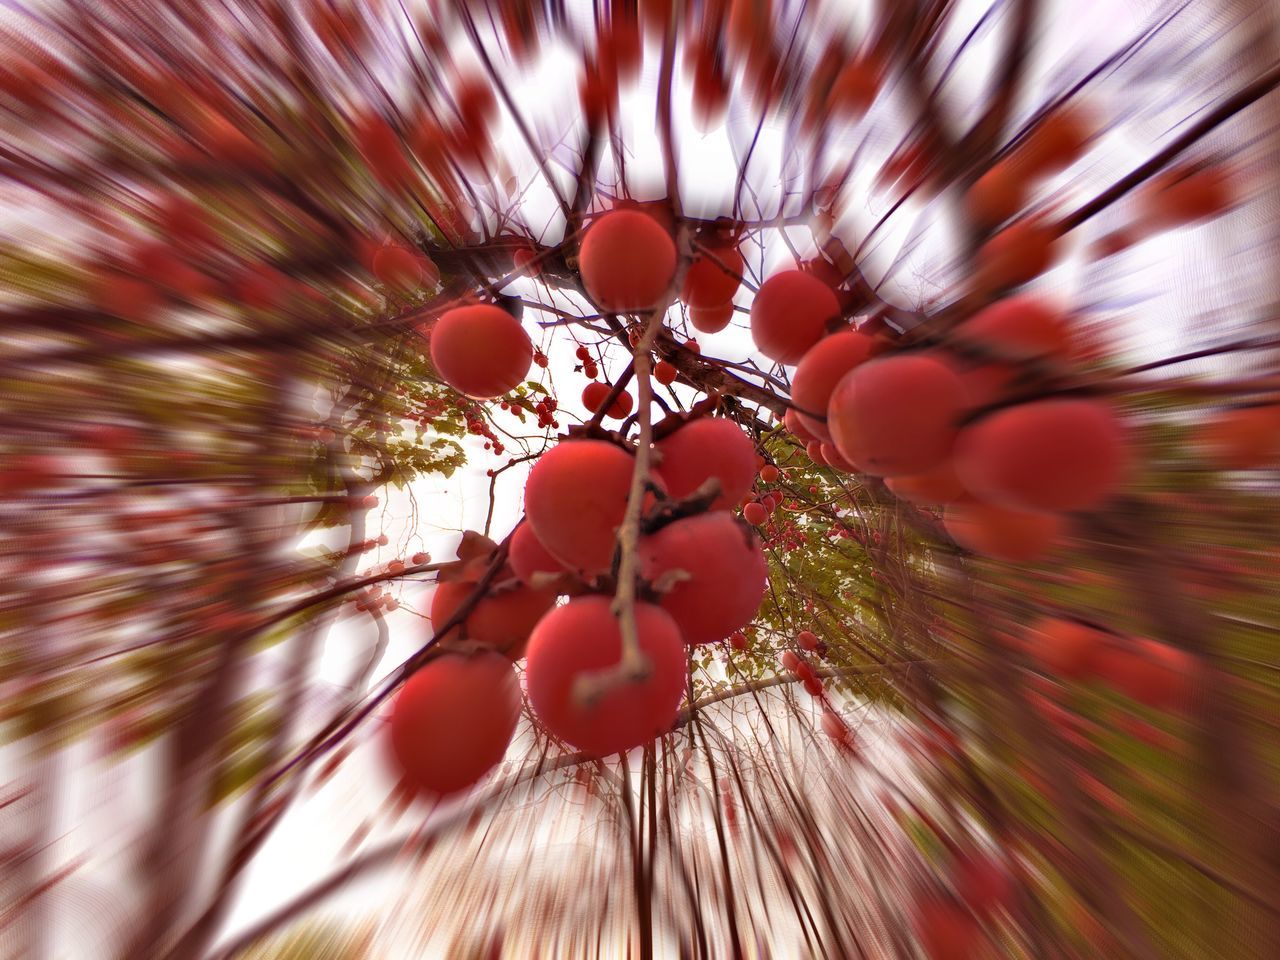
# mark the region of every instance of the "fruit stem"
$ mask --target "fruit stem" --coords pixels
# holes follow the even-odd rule
[[[651,461],[652,429],[650,410],[652,400],[651,353],[658,331],[662,328],[671,299],[669,294],[649,318],[644,331],[634,347],[633,372],[637,388],[637,419],[639,435],[626,511],[617,535],[620,555],[616,590],[611,611],[618,621],[621,640],[620,661],[612,668],[579,676],[575,684],[574,696],[578,703],[589,706],[606,692],[624,683],[643,681],[653,669],[650,659],[640,648],[635,616],[637,588],[638,547],[642,511]]]

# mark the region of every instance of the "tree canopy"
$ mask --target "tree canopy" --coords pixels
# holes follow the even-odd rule
[[[1253,2],[1078,15],[1071,4],[698,2],[232,0],[210,4],[51,2],[6,13],[0,92],[5,208],[0,467],[5,880],[0,927],[22,957],[383,956],[382,935],[443,956],[1242,957],[1280,956],[1280,752],[1276,751],[1280,417],[1275,369],[1275,16]],[[339,858],[250,923],[229,923],[263,850],[329,783],[359,791]],[[392,873],[402,892],[394,909],[352,925],[312,916],[367,877]]]

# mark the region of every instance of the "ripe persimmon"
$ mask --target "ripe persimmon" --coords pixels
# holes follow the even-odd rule
[[[1137,702],[1159,710],[1180,711],[1189,706],[1194,690],[1198,662],[1191,653],[1145,637],[1110,644],[1099,651],[1095,667],[1096,675],[1103,681]]]
[[[549,552],[569,568],[593,577],[609,571],[616,546],[616,531],[624,516],[635,462],[634,457],[617,446],[602,440],[574,440],[559,443],[541,456],[529,473],[524,494],[526,517],[538,539]]]
[[[956,475],[953,462],[948,458],[926,472],[886,478],[885,485],[895,496],[912,503],[923,506],[945,505],[965,496],[965,490]]]
[[[689,307],[702,308],[716,307],[731,301],[738,289],[746,264],[736,248],[729,246],[707,248],[706,252],[700,252],[695,255],[686,273],[680,297]]]
[[[980,499],[1015,509],[1049,511],[1093,509],[1113,494],[1124,481],[1130,457],[1124,429],[1110,405],[1097,401],[1080,399],[1048,399],[1012,406],[988,415],[965,429],[956,443],[956,473],[964,487]]]
[[[604,310],[620,313],[636,312],[656,308],[671,282],[676,270],[676,249],[670,234],[652,217],[637,210],[619,209],[604,214],[588,228],[579,251],[579,270],[588,293]]]
[[[458,628],[451,632],[450,638],[468,640],[492,648],[513,660],[520,659],[531,631],[539,620],[555,602],[556,591],[545,587],[535,588],[521,584],[502,588],[492,587],[477,603]],[[475,590],[476,583],[470,579],[439,581],[432,599],[431,622],[436,629],[443,627]]]
[[[549,552],[537,537],[529,523],[525,521],[515,528],[508,549],[508,559],[514,573],[526,584],[531,584],[535,575],[542,573],[557,575],[565,572],[565,566]]]
[[[1064,524],[1059,514],[1031,512],[1009,509],[975,500],[968,499],[949,504],[944,514],[944,525],[947,532],[959,546],[974,553],[1009,562],[1028,562],[1040,559],[1052,549],[1063,531]]]
[[[676,381],[678,374],[678,370],[674,365],[667,361],[663,360],[658,362],[653,369],[653,376],[656,381],[663,385],[670,385]]]
[[[597,413],[605,402],[612,390],[612,385],[596,381],[587,384],[582,393],[582,401],[587,410],[593,414]],[[624,390],[619,392],[610,405],[604,416],[613,419],[624,419],[631,412],[634,402],[630,394]]]
[[[1007,160],[996,164],[974,182],[966,192],[964,200],[966,212],[979,224],[990,227],[1003,223],[1022,209],[1026,201],[1026,184],[1024,171]]]
[[[1084,112],[1077,107],[1061,106],[1046,114],[1019,145],[1016,151],[1016,160],[1028,173],[1038,177],[1047,176],[1063,170],[1072,164],[1083,155],[1090,135],[1090,125]]]
[[[797,366],[791,380],[791,398],[797,409],[796,416],[812,436],[829,444],[832,438],[825,420],[830,398],[837,384],[848,372],[869,359],[872,339],[858,332],[848,331],[830,335],[820,340],[806,353]]]
[[[1058,255],[1058,241],[1053,226],[1033,217],[1011,223],[981,246],[977,254],[977,270],[974,277],[974,286],[985,294],[1028,283],[1050,268]]]
[[[1271,467],[1280,462],[1280,405],[1274,404],[1227,408],[1210,416],[1195,432],[1192,439],[1192,447],[1215,468],[1223,470],[1250,470]]]
[[[1017,362],[1069,357],[1072,352],[1071,328],[1060,311],[1042,299],[1024,294],[1002,299],[978,312],[955,329],[952,337],[959,344],[990,353],[987,362]]]
[[[1100,631],[1077,621],[1054,617],[1042,617],[1029,627],[1026,636],[1027,651],[1042,663],[1049,674],[1061,680],[1078,680],[1090,676],[1094,671],[1100,654],[1106,643],[1106,635]]]
[[[751,332],[757,348],[770,359],[787,364],[797,364],[805,354],[823,335],[828,324],[840,316],[840,306],[834,293],[827,284],[805,272],[793,269],[774,274],[761,285],[753,300],[750,316]]]
[[[639,647],[649,660],[649,674],[640,680],[622,679],[594,699],[580,697],[577,679],[611,669],[619,663],[622,655],[622,633],[607,596],[582,596],[550,611],[537,625],[529,642],[525,677],[529,700],[538,718],[549,732],[577,748],[601,757],[623,752],[646,743],[670,729],[675,721],[687,681],[686,649],[677,624],[667,612],[650,603],[636,603],[634,614]]]
[[[729,509],[752,487],[756,473],[756,456],[754,443],[738,425],[730,420],[717,417],[701,417],[684,425],[655,444],[655,451],[659,454],[655,471],[664,481],[669,495],[677,499],[690,495],[712,476],[720,481],[720,492],[712,504],[714,510]]]
[[[446,654],[428,663],[406,680],[394,698],[388,721],[388,744],[393,763],[411,788],[428,794],[447,795],[469,788],[502,759],[514,733],[520,710],[520,693],[512,662],[497,653],[483,652],[472,655]]]
[[[486,399],[497,397],[512,390],[527,377],[533,361],[533,344],[519,321],[507,311],[491,304],[473,304],[446,311],[432,328],[430,343],[431,359],[441,376],[452,388],[468,396]]]
[[[409,293],[423,286],[427,278],[427,272],[421,258],[414,251],[399,245],[387,245],[379,248],[372,257],[372,271],[380,282],[399,293]]]
[[[734,304],[730,301],[706,307],[689,307],[689,319],[692,324],[699,332],[708,334],[720,332],[728,326],[734,315]]]
[[[967,393],[954,367],[937,356],[914,354],[875,358],[855,368],[839,381],[829,401],[827,427],[839,452],[859,470],[873,475],[890,476],[918,473],[934,468],[950,454],[961,420],[968,407]]]
[[[693,645],[720,641],[752,621],[766,592],[767,566],[757,537],[724,510],[680,519],[643,539],[638,550],[642,574],[648,581],[666,589],[656,602],[674,618],[687,644]],[[661,582],[673,571],[682,571],[668,585]]]
[[[785,427],[797,440],[806,445],[811,442],[821,442],[808,429],[800,419],[800,415],[796,409],[788,408],[783,418],[783,423]]]

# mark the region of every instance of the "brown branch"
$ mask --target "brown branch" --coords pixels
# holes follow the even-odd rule
[[[579,702],[589,704],[620,683],[636,682],[647,677],[652,668],[648,655],[640,649],[635,616],[641,514],[650,483],[649,468],[652,443],[652,427],[649,408],[651,403],[650,352],[670,304],[669,293],[660,306],[652,311],[644,332],[634,347],[632,367],[637,383],[637,412],[640,428],[626,510],[617,534],[618,548],[617,588],[611,610],[618,622],[621,639],[621,657],[615,668],[580,676],[575,683],[574,695]]]
[[[456,811],[428,829],[420,829],[412,835],[391,840],[360,855],[338,870],[321,880],[213,953],[208,960],[232,960],[255,942],[299,916],[331,895],[340,891],[358,876],[414,855],[424,856],[444,832],[469,820],[484,809],[505,798],[512,788],[527,779],[584,763],[595,762],[595,758],[582,754],[569,754],[527,768],[488,792],[474,803]]]
[[[1280,84],[1280,65],[1277,65],[1222,102],[1217,108],[1207,112],[1182,134],[1154,156],[1077,210],[1058,221],[1056,231],[1061,235],[1079,227],[1168,166],[1171,162],[1215,129],[1276,89]]]
[[[675,726],[679,728],[692,721],[695,714],[708,706],[781,685],[802,682],[800,678],[790,673],[782,673],[777,675],[741,683],[700,698],[691,706],[684,708],[681,712]],[[924,668],[939,665],[942,661],[935,659],[920,659],[897,662],[845,667],[826,667],[813,669],[814,675],[821,679],[845,679],[901,670],[908,671],[916,667]]]
[[[1041,0],[1014,0],[1014,22],[1007,34],[1005,47],[1000,58],[1001,67],[995,79],[995,88],[981,117],[961,139],[958,148],[963,157],[987,159],[993,154],[1012,107],[1016,103],[1029,56],[1033,29]]]
[[[536,144],[527,124],[495,67],[478,33],[469,6],[460,3],[455,9],[460,13],[470,40],[486,71],[515,122],[518,130],[530,153],[537,163],[542,176],[560,208],[568,226],[572,226],[573,212],[554,179],[547,164],[546,151]]]
[[[492,788],[473,803],[449,815],[444,821],[414,835],[395,839],[364,853],[313,886],[214,953],[209,960],[230,960],[257,940],[299,916],[331,895],[338,892],[358,876],[418,853],[425,853],[445,831],[472,818],[480,811],[505,798],[516,785],[549,773],[587,763],[599,762],[592,754],[572,753],[530,764],[503,783]],[[681,729],[697,720],[697,711],[706,706],[738,696],[757,693],[770,687],[800,681],[787,674],[763,680],[746,682],[730,689],[701,698],[679,715],[673,730]],[[881,671],[881,667],[825,668],[813,671],[820,677],[838,679]],[[928,665],[933,661],[916,661],[888,666],[892,669]]]
[[[667,200],[674,216],[680,217],[682,213],[679,191],[679,174],[675,153],[674,136],[672,126],[672,84],[676,39],[676,16],[669,19],[663,41],[662,54],[659,70],[659,87],[657,100],[658,128],[663,158]]]

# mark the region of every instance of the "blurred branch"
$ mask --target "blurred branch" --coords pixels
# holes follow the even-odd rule
[[[1212,110],[1208,111],[1165,147],[1110,187],[1057,222],[1056,231],[1060,236],[1079,227],[1167,167],[1171,162],[1214,130],[1275,90],[1280,84],[1280,63],[1230,96]]]

